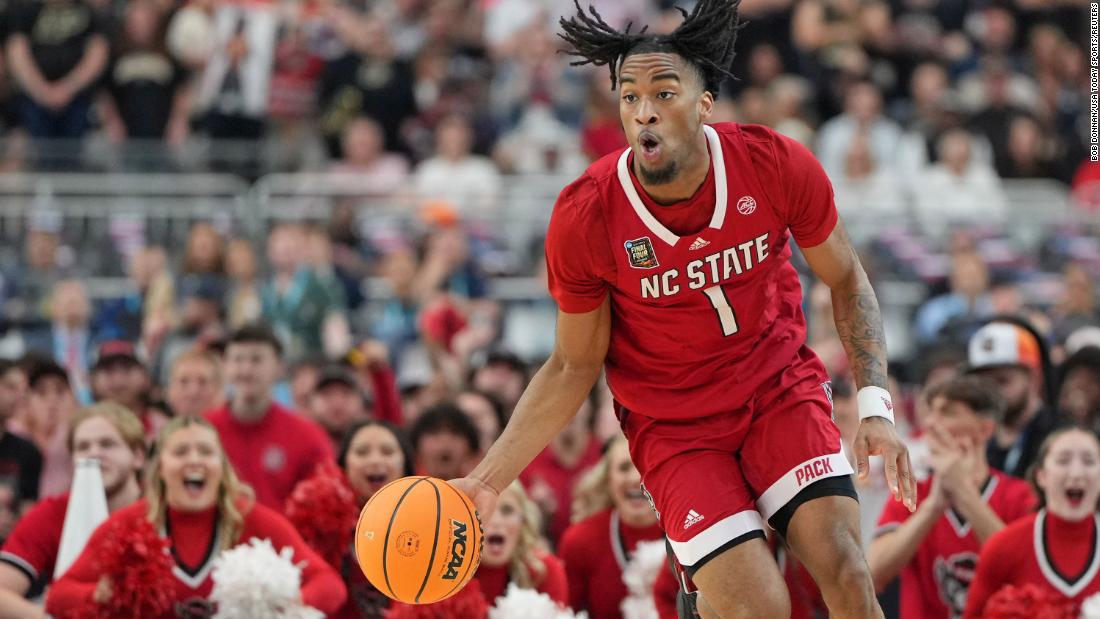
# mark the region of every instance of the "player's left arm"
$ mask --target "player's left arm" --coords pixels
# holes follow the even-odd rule
[[[885,459],[886,476],[895,498],[904,502],[911,511],[915,509],[916,485],[907,448],[894,427],[887,383],[886,345],[880,309],[873,289],[842,223],[838,220],[825,242],[801,249],[811,269],[830,288],[836,329],[847,354],[853,376],[859,390],[858,399],[861,421],[853,446],[860,478],[866,478],[868,471],[868,456],[881,455]]]

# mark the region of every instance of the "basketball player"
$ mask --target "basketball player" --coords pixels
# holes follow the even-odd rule
[[[721,80],[728,75],[738,23],[738,0],[700,0],[678,28],[667,36],[615,31],[590,8],[560,22],[579,64],[607,65],[619,95],[620,115],[630,148],[597,161],[560,195],[552,215],[546,245],[550,291],[560,306],[555,350],[524,393],[504,433],[469,477],[455,481],[488,514],[499,494],[567,423],[604,367],[616,404],[616,411],[647,493],[678,560],[701,591],[699,609],[704,617],[784,617],[790,615],[788,591],[764,538],[765,522],[777,531],[814,576],[834,617],[882,617],[860,544],[858,504],[837,427],[832,423],[828,377],[822,364],[806,346],[799,279],[790,261],[792,236],[815,274],[831,288],[836,326],[859,388],[860,427],[854,443],[858,472],[866,476],[869,454],[882,455],[893,494],[912,511],[916,495],[907,452],[893,425],[880,311],[873,291],[837,215],[829,182],[819,164],[804,147],[764,127],[731,124],[707,125]]]

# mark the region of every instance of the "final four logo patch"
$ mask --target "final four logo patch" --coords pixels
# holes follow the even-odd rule
[[[631,266],[635,268],[641,268],[645,269],[654,268],[659,266],[652,243],[649,237],[641,237],[641,238],[628,241],[624,244],[628,257]]]

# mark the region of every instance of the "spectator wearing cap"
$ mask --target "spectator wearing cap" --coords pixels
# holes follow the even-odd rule
[[[494,395],[503,403],[509,416],[514,409],[528,382],[527,365],[517,356],[509,351],[497,350],[489,353],[484,363],[474,371],[470,381],[473,388]]]
[[[25,397],[25,375],[17,362],[7,359],[0,359],[0,544],[6,539],[12,527],[24,512],[32,506],[38,497],[40,477],[43,462],[41,454],[35,444],[6,430],[9,422],[22,408]]]
[[[199,416],[224,404],[224,381],[221,361],[213,352],[197,349],[192,349],[176,357],[169,374],[165,395],[167,404],[174,416]]]
[[[317,463],[334,458],[334,449],[324,430],[314,422],[276,403],[273,398],[273,389],[282,371],[282,345],[270,327],[261,323],[254,323],[240,328],[229,337],[225,357],[226,378],[232,389],[232,396],[228,404],[208,412],[204,415],[217,429],[228,457],[241,479],[253,488],[258,502],[273,509],[282,510],[286,500],[298,482],[312,475]]]
[[[1056,411],[1048,408],[1044,402],[1043,352],[1037,337],[1032,331],[1012,322],[994,321],[980,328],[971,338],[968,345],[968,373],[985,377],[997,385],[1004,404],[1003,414],[998,418],[995,431],[987,446],[987,455],[990,466],[1016,477],[1024,477],[1029,467],[1033,462],[1044,439],[1059,421]]]
[[[1058,398],[1058,410],[1066,414],[1075,422],[1100,434],[1100,348],[1093,346],[1087,346],[1072,354],[1060,367],[1060,382]]]
[[[111,340],[100,345],[91,373],[92,398],[97,402],[108,401],[117,403],[131,410],[142,422],[145,429],[147,440],[151,445],[159,430],[169,421],[164,413],[149,406],[149,396],[152,385],[148,369],[140,358],[133,343],[121,340]]]
[[[28,388],[28,400],[22,416],[12,420],[9,429],[34,443],[43,456],[43,464],[39,487],[39,498],[45,498],[67,491],[72,479],[72,462],[66,444],[66,438],[77,403],[70,384],[68,375],[62,366],[51,360],[39,360],[29,367],[27,376]]]
[[[446,480],[464,476],[475,466],[480,452],[480,446],[477,427],[460,409],[450,402],[444,402],[428,409],[417,419],[410,431],[410,439],[415,453],[418,473]]]
[[[309,405],[307,410],[312,418],[325,428],[338,447],[348,427],[361,420],[372,419],[384,421],[400,426],[403,422],[400,398],[397,390],[394,372],[388,362],[388,350],[378,341],[366,340],[346,356],[351,365],[333,364],[321,369],[314,388],[308,399]]]
[[[307,411],[310,417],[326,430],[334,445],[339,445],[346,430],[356,423],[370,419],[369,403],[359,380],[347,367],[334,365],[325,368],[320,372],[314,389],[309,398],[309,407]]]

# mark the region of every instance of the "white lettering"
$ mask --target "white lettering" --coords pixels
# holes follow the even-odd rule
[[[642,299],[653,298],[658,298],[660,295],[660,290],[658,282],[658,275],[653,275],[653,276],[641,278]]]
[[[706,278],[704,273],[700,271],[703,264],[703,260],[694,260],[687,265],[686,270],[687,276],[691,281],[687,284],[691,290],[698,290],[706,285]]]
[[[666,296],[673,295],[679,292],[680,286],[669,282],[678,276],[678,271],[675,269],[670,269],[662,274],[661,278],[663,293]]]
[[[731,276],[731,271],[735,272],[738,275],[742,274],[743,270],[737,255],[735,248],[727,248],[722,253],[724,268],[724,279],[729,279]]]
[[[741,251],[744,258],[744,266],[745,270],[751,270],[754,266],[751,253],[754,241],[750,240],[740,244],[736,247]]]
[[[768,256],[768,252],[769,248],[767,243],[768,235],[766,232],[765,234],[761,235],[754,239],[755,243],[757,260],[757,264],[759,264],[765,260]]]
[[[714,253],[705,257],[705,260],[711,265],[711,282],[718,282],[720,276],[719,274],[718,261],[721,255],[720,253]]]

